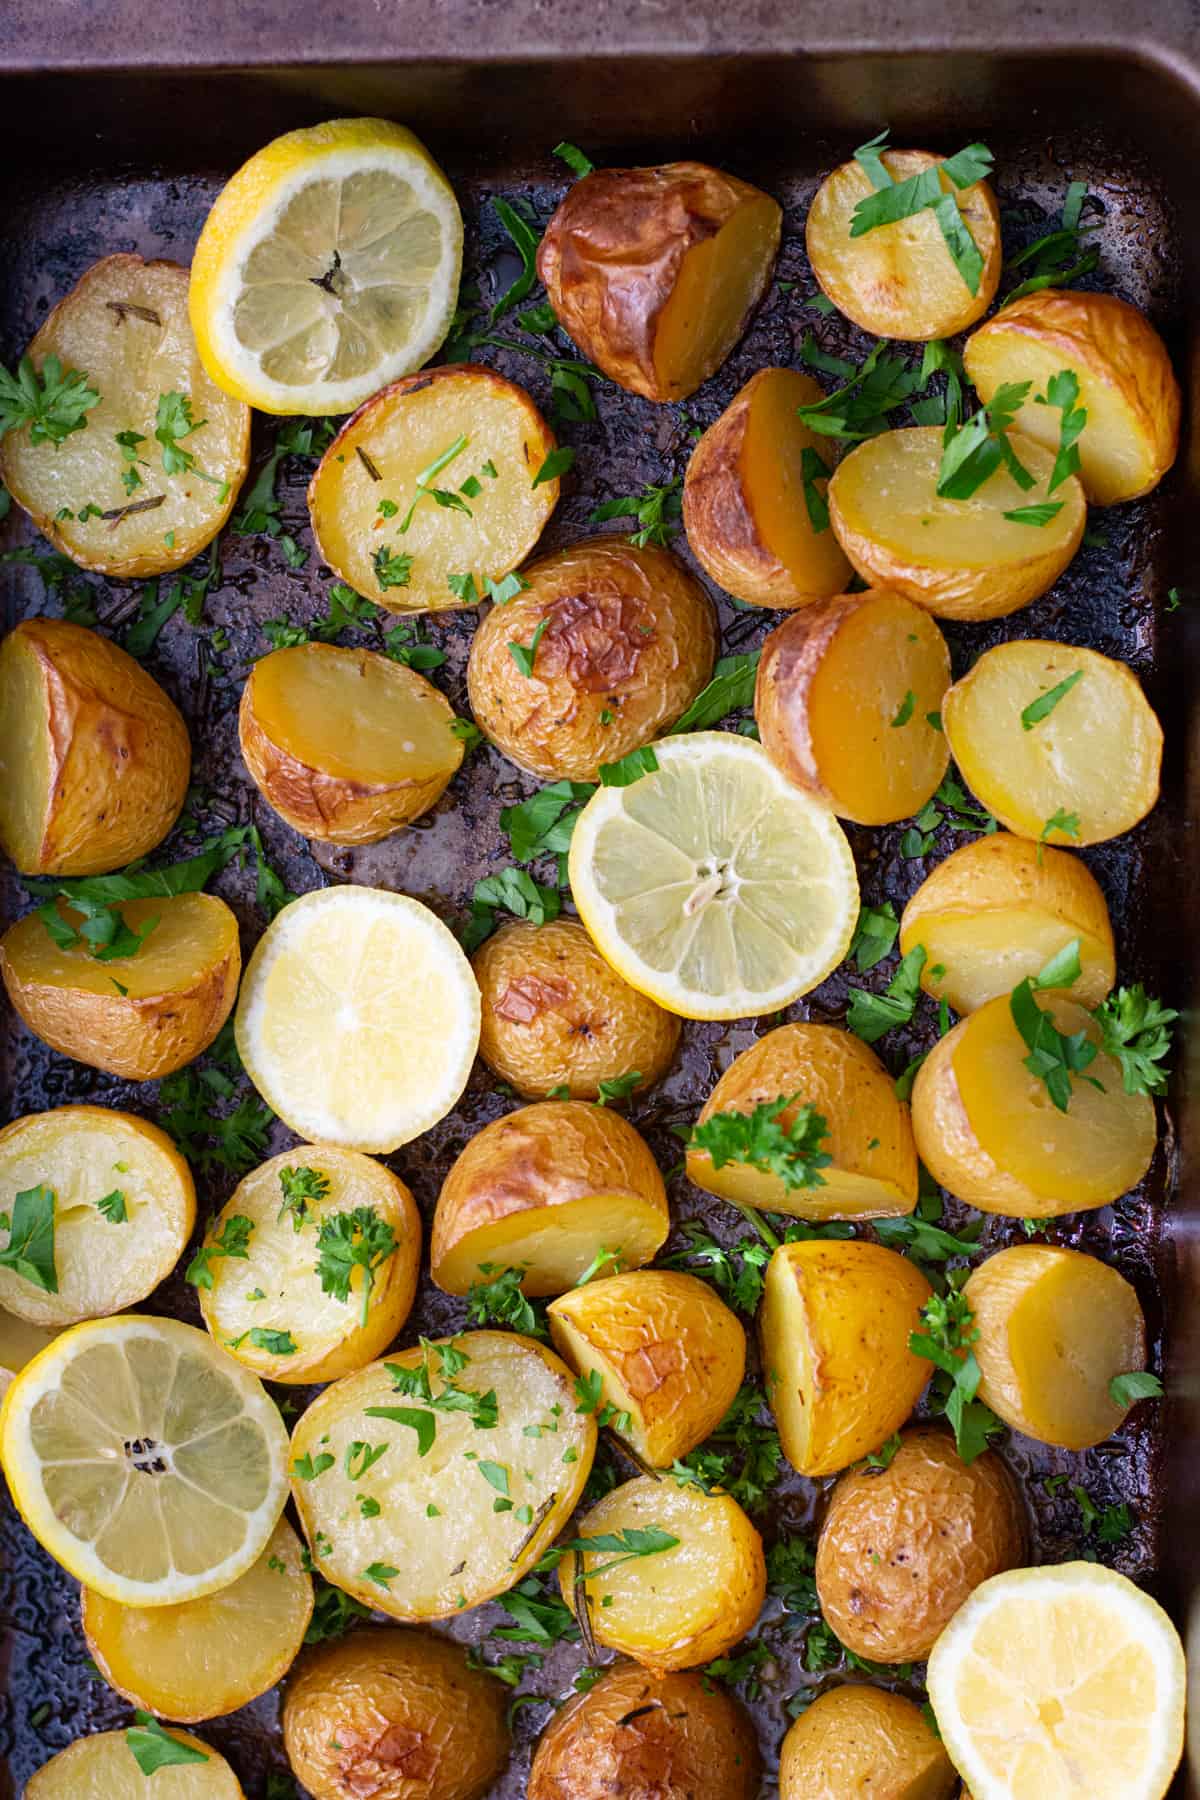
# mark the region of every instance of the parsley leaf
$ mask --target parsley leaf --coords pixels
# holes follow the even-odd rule
[[[521,1284],[527,1271],[526,1267],[502,1267],[491,1263],[480,1264],[479,1273],[488,1279],[470,1285],[467,1295],[468,1319],[472,1324],[485,1325],[498,1323],[529,1336],[544,1340],[548,1337],[544,1316],[522,1292]]]
[[[1003,464],[1018,486],[1026,492],[1035,486],[1035,479],[1019,461],[1008,439],[1008,433],[1032,383],[1002,383],[987,405],[982,407],[960,426],[947,425],[937,487],[938,497],[960,500],[969,499]]]
[[[640,495],[623,496],[605,502],[591,512],[588,522],[601,523],[617,517],[637,517],[638,527],[629,541],[640,548],[649,545],[667,547],[670,539],[679,528],[682,515],[682,477],[666,485],[647,484]]]
[[[372,566],[381,591],[397,588],[406,588],[410,584],[413,555],[390,550],[385,544],[380,544],[373,553]]]
[[[332,1640],[344,1635],[356,1620],[370,1616],[370,1610],[343,1590],[330,1584],[318,1575],[314,1575],[314,1610],[303,1641],[309,1645]]]
[[[620,1075],[598,1082],[598,1095],[596,1104],[603,1106],[629,1098],[642,1080],[642,1073],[638,1070],[632,1070]]]
[[[330,1178],[322,1172],[306,1167],[286,1167],[279,1172],[283,1199],[277,1218],[278,1223],[290,1214],[295,1232],[299,1233],[308,1219],[310,1202],[321,1203],[330,1190]]]
[[[731,713],[753,706],[760,651],[728,656],[718,659],[711,679],[670,730],[672,734],[710,729]]]
[[[507,290],[497,299],[490,312],[490,321],[494,324],[506,313],[526,298],[537,280],[536,257],[540,238],[527,221],[502,197],[494,197],[491,203],[498,218],[516,248],[522,263],[521,272]]]
[[[190,473],[227,492],[228,484],[206,473],[197,463],[193,453],[180,447],[183,439],[206,427],[207,420],[194,421],[191,398],[178,391],[160,395],[157,404],[154,436],[160,446],[163,470],[169,476]]]
[[[916,945],[902,959],[884,994],[880,995],[854,987],[850,988],[846,1027],[868,1044],[873,1044],[891,1028],[911,1022],[920,992],[920,977],[927,955],[924,945]]]
[[[572,446],[562,446],[549,453],[533,478],[532,483],[533,488],[557,479],[571,468],[575,461],[576,452]]]
[[[324,1218],[318,1231],[316,1272],[324,1292],[343,1302],[349,1303],[353,1272],[357,1268],[362,1270],[360,1323],[366,1327],[376,1272],[395,1253],[397,1242],[392,1226],[381,1218],[374,1207],[361,1206]]]
[[[565,855],[569,849],[572,834],[584,803],[596,789],[592,784],[562,780],[543,787],[528,799],[515,806],[501,809],[499,826],[508,836],[513,858],[520,863],[528,862],[543,854]]]
[[[598,770],[600,785],[607,787],[628,787],[645,775],[656,772],[659,766],[653,746],[646,745],[631,751],[616,762],[600,764]]]
[[[245,1260],[249,1259],[248,1243],[254,1228],[253,1221],[244,1215],[234,1214],[225,1219],[218,1234],[199,1249],[188,1266],[185,1277],[187,1282],[199,1288],[211,1290],[214,1284],[211,1263],[217,1256]]]
[[[59,1292],[55,1260],[55,1192],[43,1183],[15,1195],[10,1220],[5,1219],[9,1230],[8,1244],[0,1252],[0,1267],[6,1268],[47,1293]]]
[[[934,1364],[937,1370],[930,1396],[935,1409],[944,1413],[954,1432],[960,1457],[968,1465],[987,1448],[988,1439],[1003,1427],[991,1410],[975,1398],[980,1382],[980,1370],[972,1345],[978,1340],[979,1331],[965,1296],[951,1285],[944,1295],[933,1294],[920,1313],[926,1330],[909,1334],[910,1351]]]
[[[172,1735],[150,1714],[138,1709],[135,1713],[136,1725],[125,1730],[125,1741],[143,1776],[150,1777],[162,1768],[171,1766],[204,1763],[210,1760],[208,1753],[185,1743]]]
[[[1078,815],[1059,809],[1045,821],[1039,837],[1039,845],[1048,842],[1052,832],[1057,831],[1072,839],[1078,839],[1080,830],[1080,820]]]
[[[436,1421],[432,1413],[421,1408],[405,1407],[369,1407],[364,1410],[367,1417],[379,1418],[409,1427],[417,1434],[418,1457],[424,1457],[432,1447],[436,1437]]]
[[[1161,1379],[1150,1371],[1134,1371],[1114,1376],[1109,1384],[1109,1393],[1115,1405],[1126,1408],[1143,1399],[1161,1397],[1164,1391]]]
[[[581,178],[593,172],[595,166],[574,144],[564,141],[554,147],[552,154],[562,160],[570,168],[577,178]]]
[[[1167,1071],[1160,1065],[1171,1049],[1171,1027],[1180,1014],[1147,995],[1142,983],[1113,991],[1094,1013],[1102,1032],[1102,1049],[1118,1061],[1122,1071],[1124,1089],[1127,1093],[1164,1094],[1167,1089]]]
[[[1097,249],[1083,251],[1082,234],[1097,228],[1098,222],[1081,224],[1081,216],[1088,189],[1083,181],[1072,181],[1067,188],[1059,227],[1037,239],[1009,260],[1006,267],[1012,271],[1029,266],[1032,273],[1006,296],[1005,304],[1024,295],[1051,286],[1070,287],[1079,277],[1092,271],[1100,261]]]
[[[888,900],[878,907],[862,907],[848,953],[848,959],[852,960],[860,973],[866,973],[889,955],[896,943],[900,927],[893,903]]]
[[[1083,1029],[1067,1036],[1057,1029],[1051,1013],[1041,1008],[1034,991],[1043,984],[1040,976],[1026,978],[1014,988],[1010,997],[1010,1014],[1029,1053],[1023,1060],[1024,1066],[1045,1085],[1053,1105],[1061,1112],[1067,1112],[1072,1091],[1072,1076],[1078,1076],[1103,1091],[1102,1083],[1083,1073],[1095,1059],[1098,1049]]]
[[[51,443],[59,447],[72,433],[85,429],[88,423],[87,413],[100,402],[101,395],[91,388],[87,374],[69,368],[64,374],[59,356],[52,354],[44,358],[39,372],[28,355],[22,357],[15,377],[0,365],[0,439],[10,430],[29,425],[30,444]]]
[[[799,418],[812,430],[823,435],[852,439],[864,439],[876,435],[888,426],[887,414],[907,402],[922,383],[920,372],[910,366],[898,355],[887,351],[887,340],[879,340],[844,385],[820,401],[797,409]]]
[[[746,1510],[757,1511],[778,1479],[783,1462],[780,1440],[761,1391],[748,1382],[739,1391],[727,1414],[704,1444],[673,1465],[670,1474],[681,1485],[693,1484],[708,1492],[717,1487],[733,1496]]]
[[[819,1145],[830,1134],[826,1119],[807,1104],[798,1107],[789,1127],[780,1123],[781,1116],[799,1100],[799,1093],[758,1104],[751,1113],[736,1111],[719,1112],[694,1126],[687,1140],[687,1149],[707,1152],[716,1170],[731,1162],[739,1162],[779,1177],[787,1192],[825,1186],[820,1170],[833,1160]]]
[[[915,1261],[926,1263],[943,1263],[955,1256],[969,1257],[979,1252],[983,1218],[969,1228],[972,1236],[955,1236],[934,1223],[916,1216],[909,1215],[872,1221],[878,1240],[887,1247],[906,1253]]]
[[[541,925],[557,917],[561,910],[561,900],[557,890],[538,883],[524,870],[511,867],[475,883],[470,916],[460,932],[460,941],[469,953],[478,947],[495,927],[497,910],[504,910],[519,918],[527,919],[535,925]]]
[[[537,649],[548,624],[548,620],[544,617],[538,623],[533,632],[529,645],[525,646],[515,641],[509,640],[507,647],[521,674],[528,679],[532,678]]]
[[[254,1326],[248,1333],[249,1342],[255,1347],[275,1355],[294,1355],[298,1348],[290,1332],[284,1329]],[[243,1340],[238,1338],[238,1345]]]
[[[127,1222],[129,1217],[125,1193],[117,1188],[96,1201],[97,1209],[110,1224],[119,1224]]]
[[[1003,513],[1003,517],[1008,521],[1033,527],[1042,528],[1052,521],[1062,509],[1064,502],[1049,502],[1021,507]]]
[[[876,229],[931,209],[957,269],[972,295],[978,293],[984,262],[952,192],[943,192],[943,174],[960,190],[986,178],[994,163],[992,152],[979,142],[899,183],[893,182],[880,157],[881,139],[860,147],[869,161],[863,164],[873,182],[880,183],[873,193],[860,199],[855,207],[849,234],[854,239]]]
[[[1078,475],[1081,467],[1078,440],[1087,422],[1087,410],[1076,405],[1079,395],[1079,382],[1073,371],[1061,370],[1048,381],[1046,395],[1035,395],[1035,404],[1058,408],[1062,414],[1059,448],[1047,490],[1048,495],[1071,475]]]
[[[564,1557],[579,1555],[583,1557],[609,1555],[613,1558],[589,1569],[585,1563],[584,1582],[589,1583],[632,1561],[667,1551],[678,1546],[680,1539],[656,1527],[625,1528],[615,1533],[601,1533],[567,1540],[555,1545],[543,1555],[536,1566],[539,1573],[555,1568]]]
[[[1060,702],[1083,677],[1083,669],[1077,669],[1053,687],[1040,693],[1036,699],[1023,709],[1020,716],[1022,728],[1026,731],[1030,731],[1050,714]]]

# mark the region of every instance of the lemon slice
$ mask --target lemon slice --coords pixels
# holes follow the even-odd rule
[[[78,1739],[37,1771],[24,1789],[24,1800],[245,1800],[243,1791],[228,1762],[213,1749],[187,1732],[171,1731],[168,1736],[196,1753],[196,1760],[161,1767],[149,1776],[143,1774],[127,1741],[126,1730],[116,1730]]]
[[[35,1537],[70,1573],[108,1599],[138,1606],[169,1606],[218,1590],[244,1573],[262,1552],[286,1501],[288,1441],[280,1414],[258,1381],[212,1343],[206,1333],[172,1320],[126,1315],[82,1324],[62,1334],[13,1379],[0,1414],[0,1458],[16,1505]]]
[[[731,732],[677,735],[654,745],[659,768],[626,787],[599,787],[576,823],[570,854],[570,882],[576,905],[599,950],[628,982],[672,1012],[697,1019],[727,1019],[769,1013],[814,988],[844,958],[858,918],[859,890],[851,848],[832,811],[787,782],[756,743]]]
[[[928,1663],[928,1688],[942,1738],[953,1762],[979,1800],[1163,1800],[1182,1754],[1185,1687],[1184,1653],[1177,1632],[1162,1608],[1128,1579],[1097,1564],[1080,1561],[1056,1566],[1012,1571],[984,1582],[960,1609],[937,1641]]]
[[[193,257],[189,303],[193,331],[203,364],[219,387],[255,407],[272,413],[342,413],[352,409],[385,384],[422,366],[442,344],[456,304],[462,257],[463,223],[452,188],[423,145],[406,128],[383,119],[340,119],[286,134],[257,152],[224,187],[207,218]]]

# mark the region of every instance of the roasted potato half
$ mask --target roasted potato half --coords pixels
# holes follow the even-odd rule
[[[702,163],[685,161],[649,168],[595,170],[570,188],[546,227],[538,253],[538,272],[559,322],[591,361],[622,387],[661,403],[687,398],[720,367],[738,341],[771,276],[781,234],[782,210],[776,201],[757,188]]]
[[[938,427],[913,427],[885,432],[856,446],[837,467],[827,492],[832,526],[855,571],[870,585],[892,588],[939,617],[978,621],[1004,616],[1027,606],[1047,591],[1070,562],[1082,539],[1086,521],[1085,495],[1077,477],[1069,476],[1047,501],[1055,455],[1032,439],[1010,432],[1008,441],[1035,484],[1028,492],[1020,488],[1006,468],[997,469],[967,501],[938,497],[943,431]],[[1057,513],[1041,526],[1006,516],[1044,503],[1060,505]]]
[[[124,650],[90,630],[61,620],[41,617],[21,621],[0,645],[0,844],[22,874],[79,876],[109,872],[149,853],[168,834],[182,807],[190,776],[191,746],[181,715],[163,690]]]
[[[613,1430],[628,1442],[642,1462],[664,1469],[701,1443],[717,1428],[738,1394],[745,1371],[745,1333],[739,1321],[705,1282],[679,1271],[641,1270],[594,1280],[554,1301],[549,1310],[551,1337],[560,1354],[579,1375],[600,1374],[605,1402],[614,1408]]]
[[[530,554],[559,497],[559,479],[537,480],[557,442],[528,393],[491,369],[472,364],[437,366],[399,379],[368,399],[344,425],[316,468],[307,493],[311,522],[320,553],[336,574],[369,600],[393,612],[437,611],[474,604]]]
[[[945,774],[950,759],[940,721],[942,698],[950,684],[950,657],[943,635],[929,613],[900,594],[883,588],[821,600],[784,621],[764,642],[756,682],[755,715],[764,748],[787,777],[826,802],[838,816],[865,825],[879,825],[914,816],[932,796]]]
[[[832,1162],[819,1170],[819,1185],[788,1188],[780,1175],[737,1160],[718,1164],[711,1149],[687,1148],[687,1177],[697,1186],[733,1203],[807,1219],[893,1216],[913,1212],[918,1192],[917,1163],[908,1106],[896,1097],[894,1083],[870,1048],[851,1033],[837,1027],[797,1022],[775,1028],[734,1059],[709,1096],[697,1120],[697,1129],[725,1113],[753,1114],[759,1106],[795,1095],[794,1102],[779,1117],[780,1125],[789,1130],[802,1106],[811,1107],[827,1124],[819,1148]]]
[[[953,757],[978,798],[1010,831],[1027,838],[1085,845],[1105,841],[1134,827],[1158,801],[1163,733],[1135,674],[1126,664],[1069,644],[1027,638],[998,645],[985,652],[945,696],[944,724]],[[1035,710],[1048,704],[1050,709],[1038,717]]]
[[[812,432],[798,416],[798,408],[819,403],[825,395],[811,375],[784,368],[765,368],[756,373],[701,438],[691,456],[683,486],[683,515],[689,548],[719,586],[747,604],[773,608],[799,608],[843,590],[852,570],[827,521],[824,486],[835,462],[831,441]]]
[[[45,320],[27,350],[39,372],[55,356],[64,372],[80,371],[99,401],[86,412],[84,426],[60,442],[36,441],[30,425],[9,431],[0,448],[0,477],[47,538],[81,566],[122,580],[153,576],[185,565],[216,536],[229,516],[248,468],[251,409],[213,384],[199,359],[188,316],[189,272],[178,264],[119,253],[96,262]],[[187,465],[167,473],[182,454]]]
[[[557,1295],[574,1287],[601,1249],[620,1253],[620,1263],[628,1270],[650,1261],[666,1239],[670,1224],[666,1190],[651,1151],[634,1128],[614,1111],[585,1102],[536,1103],[491,1122],[470,1139],[444,1179],[436,1206],[431,1245],[431,1276],[445,1292],[465,1295],[484,1265],[525,1267],[524,1291],[531,1296]]]
[[[80,1737],[35,1772],[24,1789],[23,1800],[123,1800],[221,1800],[245,1800],[244,1793],[229,1764],[217,1751],[186,1731],[171,1730],[169,1736],[203,1756],[204,1761],[193,1761],[170,1768],[165,1780],[159,1774],[144,1776],[129,1749],[125,1728]]]
[[[702,586],[667,549],[640,548],[622,539],[592,538],[537,561],[523,572],[528,585],[515,599],[492,608],[474,633],[468,665],[468,692],[478,727],[517,765],[545,778],[595,781],[600,764],[614,762],[668,730],[702,690],[711,676],[718,638],[713,608]]]
[[[1147,1330],[1135,1289],[1118,1271],[1090,1255],[1057,1246],[1027,1243],[999,1251],[973,1270],[964,1289],[980,1333],[974,1347],[981,1373],[979,1397],[1013,1428],[1036,1440],[1078,1451],[1103,1442],[1121,1426],[1129,1409],[1113,1400],[1109,1387],[1114,1377],[1145,1367]]]
[[[857,1684],[835,1687],[822,1694],[791,1724],[782,1746],[779,1779],[780,1800],[866,1800],[950,1800],[957,1787],[957,1775],[942,1744],[913,1702],[888,1690]]]

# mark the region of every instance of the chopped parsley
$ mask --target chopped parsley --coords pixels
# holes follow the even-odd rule
[[[277,1218],[277,1223],[290,1216],[295,1233],[299,1233],[308,1221],[310,1203],[318,1204],[326,1198],[330,1189],[330,1178],[322,1172],[306,1167],[289,1167],[280,1170],[280,1183],[283,1197]]]
[[[973,1313],[964,1294],[951,1284],[945,1294],[933,1294],[920,1313],[924,1331],[909,1334],[910,1351],[934,1364],[936,1371],[930,1391],[930,1402],[936,1411],[943,1413],[952,1428],[960,1457],[968,1465],[987,1448],[989,1438],[1003,1429],[1000,1421],[976,1396],[980,1382],[980,1371],[973,1347],[979,1336]]]
[[[8,1244],[0,1252],[0,1267],[8,1269],[47,1293],[59,1292],[55,1258],[55,1191],[44,1183],[14,1195],[11,1217],[0,1213],[0,1227],[9,1230]]]
[[[575,449],[569,446],[562,446],[549,453],[534,476],[531,484],[533,488],[558,479],[570,469],[574,463],[576,454]]]
[[[987,177],[995,161],[988,147],[978,142],[901,182],[894,182],[882,161],[881,151],[888,135],[884,132],[854,154],[871,179],[875,192],[857,201],[849,234],[854,239],[878,228],[908,218],[926,210],[932,211],[955,266],[971,294],[977,294],[984,267],[983,258],[964,219],[953,192],[943,192],[941,176],[945,175],[960,192]]]
[[[1161,1066],[1171,1047],[1171,1027],[1180,1015],[1147,995],[1141,983],[1115,989],[1095,1011],[1094,1016],[1102,1029],[1102,1049],[1120,1064],[1125,1093],[1159,1095],[1167,1091],[1167,1070]]]
[[[356,1268],[362,1271],[360,1324],[365,1327],[368,1321],[370,1302],[377,1272],[396,1250],[397,1242],[392,1226],[381,1218],[374,1207],[361,1206],[323,1218],[318,1232],[316,1272],[324,1292],[343,1302],[349,1303],[353,1273]]]
[[[244,1215],[232,1214],[224,1221],[218,1233],[198,1250],[187,1268],[185,1279],[192,1285],[209,1290],[213,1289],[214,1281],[211,1265],[214,1259],[221,1257],[244,1260],[249,1260],[249,1241],[254,1228],[253,1221]]]
[[[900,927],[893,903],[888,900],[877,907],[862,907],[848,953],[848,959],[853,961],[859,973],[866,973],[889,955],[895,946]]]
[[[850,988],[847,1015],[847,1027],[867,1044],[873,1044],[893,1027],[909,1023],[912,1019],[920,992],[920,977],[927,958],[925,947],[918,944],[904,956],[883,995],[854,987]]]
[[[960,500],[970,499],[1003,464],[1019,488],[1028,493],[1036,484],[1035,479],[1019,461],[1007,436],[1032,384],[1028,382],[1002,384],[987,405],[982,407],[960,426],[947,425],[937,487],[938,497]]]
[[[712,677],[696,698],[671,728],[672,734],[710,729],[733,712],[753,706],[760,652],[756,651],[723,657],[716,663]]]
[[[1109,1384],[1109,1395],[1117,1406],[1128,1408],[1142,1399],[1162,1397],[1164,1391],[1161,1379],[1150,1371],[1134,1371],[1114,1376]]]
[[[51,443],[59,447],[68,436],[87,427],[87,413],[100,402],[101,395],[89,386],[89,376],[71,368],[64,373],[59,356],[52,354],[45,357],[39,372],[28,355],[22,357],[15,377],[0,366],[0,439],[9,431],[28,425],[30,444]]]
[[[1079,381],[1072,370],[1061,370],[1048,381],[1046,395],[1035,395],[1035,404],[1059,409],[1062,414],[1059,446],[1047,490],[1049,494],[1071,475],[1078,475],[1081,467],[1078,440],[1087,422],[1087,410],[1076,405],[1079,395]]]
[[[495,928],[497,912],[502,910],[539,926],[557,917],[561,910],[561,900],[557,890],[537,883],[525,870],[509,867],[476,883],[474,888],[470,915],[459,933],[463,946],[469,953],[479,946]]]
[[[128,1221],[128,1213],[126,1195],[121,1189],[115,1189],[98,1200],[95,1205],[101,1214],[110,1224],[120,1224]]]
[[[202,1763],[211,1760],[207,1752],[183,1742],[171,1734],[150,1714],[138,1709],[135,1713],[136,1725],[125,1730],[125,1741],[142,1775],[148,1778],[164,1767]]]
[[[529,1336],[544,1340],[548,1337],[544,1316],[522,1292],[521,1284],[527,1271],[525,1267],[502,1267],[489,1263],[480,1264],[479,1274],[487,1279],[470,1285],[467,1296],[468,1321],[478,1325],[501,1324]]]
[[[672,536],[679,530],[682,516],[682,477],[666,485],[647,484],[640,494],[623,496],[605,502],[591,512],[588,522],[599,523],[622,517],[635,517],[638,527],[628,540],[637,547],[652,545],[666,548]]]
[[[779,1177],[787,1192],[824,1186],[824,1178],[820,1172],[833,1158],[818,1147],[830,1135],[826,1119],[809,1104],[797,1106],[798,1093],[758,1104],[752,1112],[730,1111],[717,1113],[693,1127],[687,1140],[687,1149],[707,1152],[715,1169],[735,1161]],[[792,1106],[797,1108],[791,1123],[785,1127],[779,1120]]]
[[[600,785],[607,787],[628,787],[645,775],[657,771],[659,767],[658,759],[652,746],[646,745],[631,751],[616,762],[600,764],[598,770]]]

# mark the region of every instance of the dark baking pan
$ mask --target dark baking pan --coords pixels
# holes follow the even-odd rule
[[[607,163],[699,154],[773,190],[788,208],[780,278],[731,362],[684,408],[656,408],[604,384],[598,422],[565,428],[579,452],[576,474],[548,534],[547,548],[586,531],[596,502],[682,473],[692,423],[708,424],[754,368],[792,360],[808,328],[833,352],[862,354],[853,331],[802,307],[813,286],[803,252],[803,213],[820,174],[887,120],[896,138],[951,151],[968,135],[991,143],[1010,249],[1046,230],[1069,179],[1084,179],[1104,211],[1098,283],[1144,306],[1167,338],[1188,384],[1200,277],[1200,29],[1192,6],[1166,6],[1147,24],[1116,0],[1046,13],[1007,3],[974,13],[928,1],[896,11],[861,0],[837,8],[647,0],[442,0],[442,4],[339,5],[9,0],[0,25],[0,88],[6,143],[0,167],[0,356],[11,363],[54,301],[97,256],[120,249],[187,260],[207,205],[226,173],[278,131],[343,113],[383,112],[417,128],[454,179],[468,220],[468,269],[487,300],[516,270],[488,199],[518,193],[545,219],[564,183],[548,147],[566,137]],[[948,627],[957,672],[999,637],[1037,634],[1086,644],[1132,663],[1165,721],[1169,745],[1163,803],[1139,830],[1086,856],[1110,898],[1123,972],[1184,1007],[1194,991],[1200,770],[1194,765],[1200,586],[1194,572],[1195,460],[1191,448],[1155,497],[1103,515],[1102,536],[1035,608],[999,625]],[[1081,1551],[1079,1511],[1052,1473],[1083,1482],[1101,1505],[1126,1499],[1137,1517],[1132,1534],[1100,1553],[1162,1595],[1185,1631],[1200,1592],[1200,1203],[1195,1173],[1200,1127],[1182,1052],[1157,1159],[1143,1187],[1106,1213],[1056,1221],[1049,1236],[1107,1254],[1139,1287],[1170,1394],[1103,1449],[1077,1458],[1018,1440],[1006,1450],[1026,1485],[1037,1557],[1057,1561]],[[0,1529],[0,1629],[6,1696],[0,1711],[0,1800],[19,1794],[32,1771],[80,1733],[129,1723],[128,1708],[89,1672],[74,1589],[8,1512]],[[201,780],[225,802],[224,816],[250,817],[254,792],[236,754],[235,703],[264,618],[313,614],[326,570],[289,571],[267,539],[230,536],[199,635],[175,615],[149,665],[186,712]],[[451,920],[461,915],[475,880],[504,860],[497,810],[530,788],[496,753],[473,756],[433,815],[385,844],[357,852],[308,848],[262,808],[259,820],[273,862],[296,891],[334,880],[368,881],[414,893]],[[160,1098],[51,1055],[9,1017],[0,1048],[5,1117],[66,1101],[97,1098],[161,1116]],[[688,1027],[677,1068],[631,1112],[668,1170],[678,1159],[671,1126],[692,1117],[718,1069],[757,1033],[753,1024]],[[472,1129],[512,1104],[479,1069],[457,1113],[394,1159],[429,1215],[442,1172]],[[769,1603],[764,1632],[772,1653],[750,1698],[772,1764],[791,1695],[815,1680],[802,1666],[803,1622]],[[275,1695],[201,1729],[232,1760],[252,1800],[283,1765]],[[865,900],[906,899],[928,865],[900,857],[898,830],[856,836]],[[819,1487],[789,1476],[762,1522],[768,1538],[810,1523],[822,1505]],[[461,712],[469,625],[460,614],[431,626],[448,659],[437,677]],[[29,568],[3,566],[5,620],[62,606]],[[515,1718],[517,1753],[493,1800],[518,1800],[546,1707],[521,1706]],[[230,868],[216,884],[240,913],[247,947],[263,928],[251,877]],[[463,1309],[425,1285],[405,1335],[455,1328]],[[523,1688],[556,1698],[568,1692],[579,1657],[559,1649]],[[120,636],[137,591],[99,583],[92,597],[102,626]],[[301,464],[288,464],[281,490],[287,525],[309,549]],[[727,649],[753,646],[769,621],[720,600]],[[490,347],[479,351],[548,402],[545,372],[526,356]],[[845,1003],[844,969],[793,1011],[796,1017],[841,1018]],[[700,1217],[721,1236],[724,1208],[671,1180],[677,1221]],[[192,1291],[172,1282],[149,1305],[198,1321]],[[478,1643],[501,1618],[491,1605],[451,1629]],[[1021,1234],[1017,1221],[989,1221],[985,1242],[993,1249]],[[917,1031],[884,1047],[897,1067],[924,1044]],[[228,1196],[230,1178],[207,1181],[202,1216]],[[28,903],[12,882],[1,904],[8,916]]]

